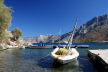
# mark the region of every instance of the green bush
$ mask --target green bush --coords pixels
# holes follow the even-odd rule
[[[10,8],[5,5],[4,4],[4,0],[0,0],[0,42],[2,42],[6,40],[7,39],[6,36],[6,32],[8,28],[11,24],[11,17],[12,19],[11,15],[12,11],[11,8]]]
[[[12,40],[17,41],[18,40],[21,35],[22,37],[22,31],[18,28],[14,28],[11,32],[13,36]]]

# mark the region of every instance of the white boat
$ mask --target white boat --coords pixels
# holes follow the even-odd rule
[[[53,52],[51,52],[52,57],[55,59],[57,59],[58,62],[62,64],[65,64],[72,61],[73,60],[77,60],[77,58],[79,55],[78,51],[74,48],[71,48],[71,50],[72,54],[70,54],[63,56],[65,55],[61,56],[63,55],[60,56],[55,54],[60,48],[56,48],[56,50],[55,48]]]
[[[70,35],[70,37],[68,41],[67,50],[68,50],[68,54],[64,55],[57,55],[56,52],[62,48],[60,48],[58,47],[54,49],[51,53],[51,55],[55,60],[56,58],[56,61],[62,64],[65,64],[70,62],[74,60],[77,60],[78,55],[79,57],[79,52],[75,49],[77,48],[71,48],[73,37],[75,30],[77,22],[77,19],[73,30],[73,31]]]
[[[99,41],[99,43],[108,43],[108,41],[106,41],[102,40],[104,41]]]
[[[25,49],[25,46],[21,46],[18,48]]]

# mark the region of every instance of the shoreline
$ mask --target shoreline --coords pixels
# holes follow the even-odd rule
[[[0,51],[1,51],[9,49],[10,48],[5,48],[7,49],[0,49]]]
[[[15,46],[5,45],[6,46],[1,46],[0,49],[0,51],[7,50],[8,49],[19,48],[19,46]]]

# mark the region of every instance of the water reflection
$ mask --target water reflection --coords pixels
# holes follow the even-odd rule
[[[51,69],[52,67],[52,71],[53,71],[56,72],[54,71],[59,72],[73,72],[71,71],[78,72],[79,70],[79,64],[77,60],[75,60],[67,64],[65,64],[63,65],[55,61],[51,56],[46,56],[48,57],[45,57],[41,59],[38,61],[38,65],[44,68],[50,68]]]
[[[6,57],[4,56],[4,52],[1,52],[0,50],[0,72],[4,72],[5,71],[6,63]]]
[[[77,61],[71,62],[67,64],[63,65],[56,63],[50,55],[47,54],[50,54],[51,50],[52,49],[23,49],[25,50],[21,49],[10,49],[0,52],[0,72],[96,72],[96,71],[92,65],[89,61],[87,57],[88,56],[79,56],[81,57],[77,59],[79,60]],[[86,58],[88,60],[84,60],[80,58]],[[78,51],[81,53],[83,52]],[[45,56],[47,57],[44,57]]]

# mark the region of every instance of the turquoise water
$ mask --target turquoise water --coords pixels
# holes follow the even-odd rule
[[[50,53],[53,49],[10,49],[3,51],[0,52],[0,72],[97,72],[98,70],[92,65],[88,59],[87,54],[88,49],[107,49],[108,47],[108,43],[77,43],[78,45],[81,44],[90,45],[90,48],[86,48],[78,49],[78,50],[80,54],[79,58],[78,56],[78,61],[75,61],[74,63],[72,62],[64,65],[60,65],[53,62],[55,61],[51,58]]]

